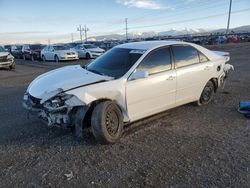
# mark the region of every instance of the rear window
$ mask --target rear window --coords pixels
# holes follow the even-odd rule
[[[210,61],[209,60],[203,53],[199,52],[199,58],[201,63],[206,62]]]
[[[175,45],[177,46],[173,46],[173,50],[175,61],[176,64],[178,68],[186,66],[195,64],[200,62],[199,55],[198,56],[198,51],[194,48],[190,46],[186,45]]]
[[[34,50],[38,49],[42,49],[43,47],[43,45],[30,45],[30,49]]]
[[[53,46],[53,47],[56,51],[59,50],[69,50],[71,48],[68,46],[64,46],[62,45],[58,46],[60,45],[56,46]]]

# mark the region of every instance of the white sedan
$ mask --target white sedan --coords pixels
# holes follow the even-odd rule
[[[200,105],[208,104],[212,99],[217,89],[222,83],[228,71],[233,66],[226,64],[229,60],[229,54],[225,52],[214,52],[194,44],[176,41],[149,41],[147,42],[130,43],[117,46],[107,52],[103,55],[92,62],[85,67],[79,65],[73,66],[69,66],[48,72],[36,78],[29,86],[24,96],[23,104],[26,109],[37,113],[39,117],[47,121],[49,126],[61,125],[62,126],[75,126],[76,136],[82,136],[82,128],[88,126],[86,119],[90,116],[92,131],[97,140],[107,143],[113,143],[119,140],[122,133],[124,123],[132,122],[184,104],[196,101]]]
[[[54,61],[56,62],[70,60],[75,60],[79,59],[76,51],[69,48],[69,47],[62,45],[47,45],[41,52],[41,57],[43,61]]]
[[[80,44],[76,46],[75,49],[77,51],[79,58],[87,58],[87,59],[99,57],[101,55],[105,52],[105,50],[95,46],[91,44]]]

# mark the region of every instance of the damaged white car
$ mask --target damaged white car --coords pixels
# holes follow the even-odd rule
[[[15,61],[14,57],[1,46],[0,47],[0,68],[4,68],[15,69]]]
[[[30,112],[36,112],[40,118],[46,121],[49,126],[74,126],[76,131],[76,136],[82,136],[82,129],[90,124],[93,134],[97,140],[107,143],[113,143],[119,140],[125,123],[132,122],[166,110],[177,106],[196,101],[199,105],[208,104],[212,99],[214,94],[225,78],[229,69],[233,68],[230,64],[226,64],[229,60],[229,54],[225,52],[214,52],[194,44],[176,41],[150,41],[146,42],[140,42],[123,44],[115,47],[86,66],[68,66],[51,71],[36,78],[29,86],[24,96],[23,106]]]

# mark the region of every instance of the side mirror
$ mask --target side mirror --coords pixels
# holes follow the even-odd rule
[[[135,80],[139,79],[146,78],[150,75],[149,74],[147,71],[141,70],[135,70],[137,71],[133,72],[129,79],[130,80]]]

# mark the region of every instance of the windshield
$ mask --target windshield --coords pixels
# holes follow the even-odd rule
[[[87,45],[83,45],[83,47],[87,49],[96,48],[96,46],[89,44]]]
[[[37,44],[39,45],[30,45],[30,49],[34,50],[39,49],[41,49],[45,46],[41,45]]]
[[[0,52],[5,52],[5,49],[4,48],[0,46]]]
[[[59,45],[61,46],[57,45],[59,46],[53,46],[56,51],[61,50],[69,50],[70,48],[71,47],[65,46]]]
[[[122,77],[134,64],[142,55],[143,53],[140,51],[131,49],[119,48],[113,48],[89,64],[86,68],[88,70],[95,73],[112,77],[116,79]]]

